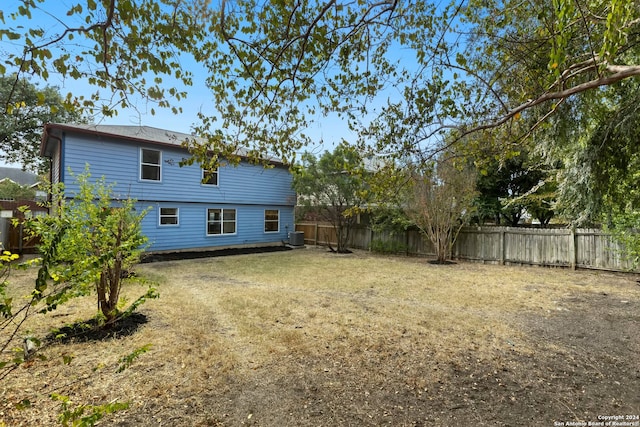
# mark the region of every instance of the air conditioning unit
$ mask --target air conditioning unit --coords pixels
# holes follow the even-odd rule
[[[289,244],[292,246],[304,246],[304,232],[289,232]]]

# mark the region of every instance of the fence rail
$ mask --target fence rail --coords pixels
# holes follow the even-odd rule
[[[613,271],[629,271],[632,267],[632,262],[625,258],[622,248],[610,235],[598,229],[545,229],[485,226],[486,227],[466,227],[461,230],[452,252],[454,258],[501,264],[519,264],[604,270]],[[375,246],[391,252],[401,252],[410,255],[433,256],[434,252],[432,245],[424,240],[417,230],[408,230],[401,233],[377,232],[370,228],[361,227],[351,230],[350,247],[368,250]],[[330,224],[305,222],[296,224],[296,231],[303,231],[305,243],[312,245],[336,244],[335,232]]]

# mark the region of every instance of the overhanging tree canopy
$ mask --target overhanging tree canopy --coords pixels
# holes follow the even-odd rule
[[[20,163],[24,167],[41,173],[46,167],[44,160],[39,157],[39,152],[42,135],[42,128],[45,123],[58,122],[76,122],[82,120],[80,111],[65,101],[57,88],[48,86],[40,88],[24,78],[20,79],[15,76],[0,76],[0,105],[4,106],[6,112],[0,115],[0,149],[4,161]]]
[[[243,146],[258,158],[273,154],[290,161],[310,139],[305,132],[311,122],[329,111],[341,114],[360,135],[362,145],[381,153],[429,159],[453,130],[458,136],[504,126],[513,131],[507,142],[521,142],[572,98],[582,105],[591,97],[602,97],[602,88],[639,76],[640,5],[627,0],[571,1],[465,0],[442,5],[419,0],[405,1],[249,1],[211,3],[204,0],[90,0],[70,8],[65,15],[51,16],[63,24],[62,31],[50,35],[45,28],[20,28],[10,25],[0,30],[0,39],[23,47],[9,54],[2,68],[47,79],[54,72],[68,78],[85,80],[104,92],[76,99],[82,105],[111,115],[115,109],[131,105],[133,96],[142,96],[164,107],[179,108],[173,103],[187,95],[185,91],[164,85],[167,77],[189,86],[192,75],[182,67],[181,58],[192,57],[209,68],[208,82],[218,114],[214,117],[203,116],[198,131],[209,138],[207,143],[190,143],[199,160],[207,161],[212,151],[228,155]],[[46,12],[54,0],[28,0],[0,15],[4,22],[28,17],[39,9]],[[579,113],[584,117],[591,113],[581,106]]]

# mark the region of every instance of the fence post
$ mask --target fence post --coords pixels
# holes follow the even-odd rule
[[[411,252],[409,246],[409,241],[410,243],[409,236],[409,230],[407,227],[405,230],[405,244],[406,250],[405,248],[406,254],[406,256],[409,256]]]
[[[314,239],[314,245],[317,246],[318,244],[318,223],[316,220],[315,224]]]
[[[499,265],[504,265],[505,263],[505,234],[506,234],[504,230],[500,230],[499,254]]]
[[[577,259],[576,240],[576,237],[574,228],[570,228],[570,232],[569,237],[570,238],[569,245],[570,269],[575,270],[576,269]]]
[[[368,228],[370,232],[370,239],[369,250],[371,253],[373,244],[374,238],[374,231],[372,227],[368,227]]]

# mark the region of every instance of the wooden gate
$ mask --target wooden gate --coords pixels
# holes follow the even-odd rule
[[[26,235],[22,222],[16,225],[10,224],[8,232],[8,245],[5,249],[13,253],[21,254],[32,254],[37,252],[40,241],[39,237],[32,237]]]
[[[25,254],[36,253],[40,242],[39,238],[28,237],[25,231],[22,221],[24,217],[21,207],[26,206],[33,216],[48,215],[48,210],[35,201],[2,201],[0,204],[3,214],[10,210],[8,217],[0,218],[0,229],[2,234],[0,238],[2,242],[3,249],[20,255]],[[14,225],[16,219],[18,223]]]

